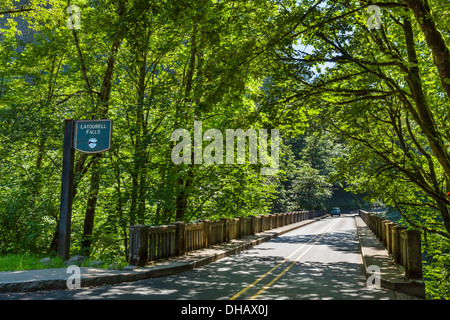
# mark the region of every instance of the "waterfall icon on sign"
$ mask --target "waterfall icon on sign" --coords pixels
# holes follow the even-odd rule
[[[88,142],[89,147],[92,149],[94,149],[96,147],[97,143],[97,139],[95,138],[90,138]]]

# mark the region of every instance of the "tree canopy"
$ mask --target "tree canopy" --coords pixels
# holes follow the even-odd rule
[[[71,251],[94,256],[128,256],[128,226],[140,223],[155,224],[250,215],[289,210],[327,208],[337,187],[365,195],[368,201],[381,201],[398,211],[405,225],[422,231],[430,263],[430,296],[448,297],[450,254],[450,103],[450,3],[438,0],[356,1],[339,0],[169,1],[117,0],[34,0],[22,1],[0,0],[0,254],[22,252],[55,252],[57,241],[64,119],[113,119],[113,149],[101,154],[76,153]],[[280,171],[274,176],[260,175],[261,164],[217,165],[173,164],[171,133],[177,129],[186,129],[194,136],[194,121],[202,121],[204,131],[215,128],[223,133],[228,129],[280,129]],[[71,5],[79,7],[80,17],[67,10]],[[212,142],[203,142],[203,150]]]

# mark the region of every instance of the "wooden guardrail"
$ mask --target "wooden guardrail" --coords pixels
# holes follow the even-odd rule
[[[150,226],[148,225],[134,225],[130,226],[129,243],[129,265],[145,266],[149,261],[176,256],[183,255],[187,252],[210,247],[214,245],[231,241],[231,240],[240,238],[305,220],[321,216],[325,214],[326,210],[316,210],[314,211],[301,211],[263,215],[226,219],[222,219],[215,221],[207,220],[203,220],[199,222],[191,223],[176,222],[169,225]]]
[[[422,279],[422,268],[421,245],[421,235],[420,231],[414,230],[409,230],[405,227],[376,215],[359,209],[359,214],[367,225],[382,243],[397,264],[402,265],[405,269],[405,276],[410,279]]]

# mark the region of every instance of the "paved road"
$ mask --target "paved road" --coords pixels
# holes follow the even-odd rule
[[[362,258],[360,254],[354,218],[346,215],[339,217],[329,217],[297,229],[245,251],[194,270],[176,275],[121,284],[87,289],[30,293],[0,294],[0,299],[127,299],[234,299],[238,300],[281,299],[394,299],[398,298],[395,293],[389,290],[368,288],[362,270]]]

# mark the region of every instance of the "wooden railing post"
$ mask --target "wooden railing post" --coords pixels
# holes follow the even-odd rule
[[[394,260],[395,262],[400,264],[402,263],[401,234],[402,230],[406,230],[406,227],[400,226],[401,225],[396,225],[393,229],[393,241],[392,245],[393,247],[393,254]]]
[[[223,221],[223,242],[228,242],[230,239],[230,234],[229,236],[230,229],[229,220],[226,218],[222,218],[221,221]]]
[[[265,216],[263,215],[259,215],[260,221],[260,232],[264,232],[265,230]]]
[[[386,227],[386,249],[387,249],[389,254],[391,254],[393,253],[392,248],[393,248],[392,244],[393,240],[392,234],[393,236],[392,230],[395,223],[391,221],[390,221],[385,225]]]
[[[236,237],[237,239],[242,237],[241,225],[242,219],[243,218],[239,217],[234,219],[236,219]]]
[[[251,227],[250,231],[252,235],[255,235],[257,232],[257,218],[254,216],[250,216]]]
[[[211,247],[211,221],[207,219],[203,219],[205,220],[200,220],[203,222],[204,230],[204,244],[205,248],[207,248]]]
[[[246,221],[244,217],[239,217],[239,233],[241,238],[245,236],[246,236],[245,227]]]
[[[131,225],[129,231],[130,229],[129,250],[129,265],[144,266],[148,263],[148,226],[142,225]]]
[[[407,230],[406,232],[407,242],[406,246],[407,246],[406,262],[404,263],[405,269],[405,274],[407,278],[414,279],[422,279],[422,268],[421,245],[421,235],[420,231],[414,230]]]
[[[387,223],[391,222],[389,220],[381,219],[380,223],[381,229],[381,233],[380,231],[381,237],[381,239],[380,239],[383,244],[384,247],[387,248]]]
[[[185,223],[181,222],[182,221],[177,221],[172,224],[176,226],[175,239],[175,255],[184,255],[185,253]]]

